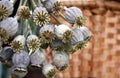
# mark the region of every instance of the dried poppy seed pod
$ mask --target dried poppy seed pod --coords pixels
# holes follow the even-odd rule
[[[73,30],[72,28],[73,36],[71,43],[72,44],[71,49],[72,47],[71,51],[75,51],[74,52],[79,49],[82,49],[84,46],[83,42],[84,44],[84,37],[82,31],[78,28],[74,28]]]
[[[58,0],[46,0],[43,4],[43,5],[47,10],[48,12],[52,12],[52,7],[53,9],[54,3]]]
[[[52,8],[53,13],[58,12],[58,13],[63,10],[63,6],[62,2],[58,1],[56,1],[53,6],[53,10]]]
[[[26,72],[26,69],[29,64],[30,60],[29,56],[27,52],[23,50],[20,51],[22,52],[16,53],[15,52],[12,58],[12,61],[14,65],[15,69],[14,67],[14,71],[22,72]]]
[[[0,20],[2,20],[9,16],[11,13],[12,15],[13,9],[13,4],[8,0],[4,0],[0,1]]]
[[[42,69],[43,74],[48,78],[52,78],[56,73],[56,68],[51,64],[45,64]]]
[[[85,16],[84,18],[82,12],[79,8],[75,7],[65,8],[67,7],[63,8],[65,9],[65,17],[68,22],[72,24],[74,24],[74,26],[78,27],[82,26],[86,19],[85,20]]]
[[[18,22],[16,18],[8,17],[10,18],[7,18],[0,22],[0,36],[2,41],[6,41],[10,38],[8,37],[13,37],[16,33],[18,29]]]
[[[15,39],[11,42],[11,46],[14,52],[22,52],[20,50],[24,49],[25,42],[25,38],[24,35],[18,35],[18,36],[14,38]]]
[[[68,47],[69,49],[69,44],[67,43],[61,42],[63,41],[59,39],[55,39],[51,44],[52,45],[50,45],[53,50],[58,51],[67,51]]]
[[[39,31],[40,36],[42,41],[45,43],[51,43],[55,38],[55,27],[52,25],[46,25],[42,27]]]
[[[55,31],[57,33],[55,33],[57,37],[63,41],[64,42],[70,42],[72,38],[73,34],[72,31],[67,25],[61,24],[61,25],[54,27],[56,28]]]
[[[89,40],[91,37],[91,33],[89,29],[85,26],[81,26],[83,27],[80,27],[81,32],[82,31],[84,38],[84,40]]]
[[[1,60],[4,64],[5,62],[5,61],[9,60],[12,56],[14,52],[13,51],[11,47],[4,47],[0,53],[0,62]]]
[[[40,47],[40,42],[39,38],[35,35],[29,35],[27,38],[27,43],[28,49],[34,51],[38,48]]]
[[[82,31],[78,28],[73,28],[72,30],[73,34],[73,38],[72,39],[71,44],[75,44],[81,41],[84,41],[84,37]]]
[[[82,12],[79,8],[75,7],[69,7],[71,8],[64,7],[65,11],[65,17],[67,20],[69,22],[73,24],[77,17],[82,16],[83,16]]]
[[[50,19],[50,17],[46,9],[47,8],[41,7],[36,7],[33,13],[33,21],[34,21],[36,25],[43,26],[49,23]]]
[[[22,78],[26,76],[28,72],[27,68],[26,70],[25,68],[24,71],[19,71],[14,69],[17,69],[13,66],[12,68],[11,66],[10,73],[10,78],[15,78],[13,77],[18,78]]]
[[[34,53],[30,55],[30,59],[31,65],[30,63],[31,67],[37,67],[38,68],[42,66],[40,65],[44,63],[46,59],[44,54],[45,53],[41,52],[38,48]]]
[[[29,7],[25,6],[21,6],[18,8],[17,15],[22,19],[26,19],[30,18],[31,14],[30,13]]]
[[[61,71],[66,69],[68,66],[69,61],[69,57],[68,57],[67,53],[63,52],[56,52],[54,55],[53,59],[53,63],[58,69],[59,70]]]
[[[11,47],[7,46],[3,48],[1,48],[0,53],[0,60],[5,66],[10,67],[13,65],[12,60],[12,56],[14,52],[13,51]],[[1,43],[0,42],[0,44],[1,44]]]
[[[60,12],[63,8],[63,6],[61,2],[56,0],[48,0],[43,3],[44,7],[48,10],[47,11],[51,13],[52,12]]]

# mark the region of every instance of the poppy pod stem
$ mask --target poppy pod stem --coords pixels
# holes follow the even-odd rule
[[[31,0],[31,2],[33,6],[33,8],[36,8],[37,6],[34,0]]]
[[[23,4],[23,6],[25,6],[28,0],[25,0]]]
[[[55,20],[58,24],[62,24],[61,21],[59,21],[57,17],[52,13],[49,14],[55,19]]]
[[[31,55],[33,51],[31,50],[30,49],[29,55]]]
[[[28,35],[33,33],[32,32],[32,31],[28,22],[28,20],[25,20],[25,26],[23,30],[23,33],[25,36],[26,39]]]
[[[43,6],[40,0],[37,0],[39,5],[39,6]]]
[[[65,17],[61,12],[58,12],[58,15],[64,19],[64,20],[68,22]]]
[[[21,6],[23,2],[23,0],[20,0],[19,6]]]
[[[30,35],[32,35],[32,31],[30,25],[28,23],[28,30],[31,30],[29,31]]]
[[[28,0],[20,0],[19,8],[21,6],[25,6]]]
[[[63,18],[66,22],[70,24],[65,17],[61,12],[58,12],[58,15]]]

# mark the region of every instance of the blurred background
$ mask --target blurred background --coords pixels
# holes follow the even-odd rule
[[[88,45],[84,50],[80,50],[74,53],[75,54],[70,54],[70,57],[69,66],[65,71],[57,73],[55,77],[56,78],[120,78],[120,0],[59,0],[61,1],[68,7],[72,6],[76,6],[80,8],[83,12],[84,16],[88,17],[87,18],[87,20],[85,24],[92,32],[92,36],[91,40]],[[7,71],[3,71],[7,68],[5,66],[1,66],[0,64],[0,71],[1,78],[8,78],[8,76],[6,77]],[[37,78],[42,78],[36,75],[40,75],[39,74],[39,73],[39,71],[37,71],[38,73],[34,74],[36,77]],[[30,76],[25,77],[28,78],[30,78]],[[32,75],[31,72],[30,74]]]
[[[72,6],[76,6],[80,8],[83,12],[84,16],[88,17],[87,18],[87,20],[85,24],[92,32],[93,36],[90,42],[86,48],[84,50],[80,51],[77,52],[72,55],[70,55],[70,65],[68,69],[62,72],[59,72],[56,77],[57,78],[120,78],[120,0],[61,0],[64,4],[65,5],[69,7]]]

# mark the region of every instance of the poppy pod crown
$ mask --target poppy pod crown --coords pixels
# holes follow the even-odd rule
[[[9,16],[11,13],[12,15],[13,9],[13,4],[8,0],[4,0],[0,1],[0,20],[2,20]]]
[[[43,26],[49,23],[50,19],[50,17],[46,9],[46,8],[39,6],[41,7],[36,7],[33,13],[33,21],[34,21],[36,25]]]

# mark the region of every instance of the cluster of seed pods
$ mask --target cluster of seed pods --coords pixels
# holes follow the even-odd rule
[[[20,77],[24,77],[28,73],[28,68],[42,68],[42,70],[43,74],[48,78],[53,78],[57,71],[62,71],[66,69],[69,65],[69,57],[68,53],[73,53],[80,49],[84,49],[86,45],[89,41],[91,37],[91,33],[89,29],[85,26],[84,27],[84,23],[86,19],[83,15],[81,10],[79,8],[75,7],[70,7],[68,8],[61,3],[60,1],[54,0],[20,0],[19,6],[17,10],[17,12],[15,16],[11,17],[9,16],[13,13],[14,7],[14,3],[8,0],[1,0],[0,3],[0,61],[7,66],[12,68],[11,72]],[[47,61],[46,52],[47,47],[48,49],[49,47],[52,51],[53,56],[52,61],[52,62]],[[61,16],[64,20],[70,24],[70,26],[67,25],[61,22],[57,16]],[[56,24],[55,24],[51,22],[51,18],[52,18],[58,23]]]

